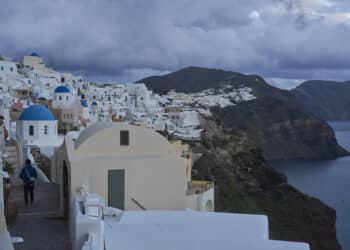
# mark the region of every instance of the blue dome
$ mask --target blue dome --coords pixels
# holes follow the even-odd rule
[[[69,88],[65,86],[61,85],[62,86],[58,86],[55,90],[54,92],[57,93],[70,93],[71,92]]]
[[[45,107],[42,105],[34,105],[25,109],[21,114],[19,118],[19,120],[24,121],[49,121],[56,120],[52,113]]]
[[[37,57],[39,57],[39,55],[35,52],[34,52],[30,54],[30,56]]]
[[[98,105],[96,101],[94,101],[93,100],[92,105],[97,106]]]
[[[88,103],[87,102],[85,99],[81,99],[80,104],[81,102],[82,107],[87,108],[88,107]]]

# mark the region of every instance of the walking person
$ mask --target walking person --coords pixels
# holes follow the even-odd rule
[[[32,166],[31,161],[32,160],[27,159],[25,165],[22,169],[20,175],[21,180],[22,178],[24,189],[24,195],[25,205],[29,204],[28,203],[28,195],[29,193],[31,204],[34,202],[34,182],[37,177],[37,173],[34,167]]]

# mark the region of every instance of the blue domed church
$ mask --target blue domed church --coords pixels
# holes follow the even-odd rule
[[[58,120],[58,130],[61,133],[65,133],[73,130],[74,131],[78,130],[80,125],[79,121],[81,106],[77,99],[76,94],[72,92],[69,87],[64,85],[59,85],[54,91],[52,105],[52,111]]]
[[[60,143],[58,142],[57,125],[57,121],[52,113],[45,106],[36,104],[29,107],[24,110],[21,114],[17,122],[17,134],[23,146],[56,146]]]
[[[74,96],[68,86],[60,85],[54,90],[54,94],[53,103],[52,105],[54,109],[69,108],[73,105],[75,100]]]

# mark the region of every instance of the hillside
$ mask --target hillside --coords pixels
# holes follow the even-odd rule
[[[267,84],[264,79],[257,75],[245,75],[240,73],[220,70],[218,69],[211,69],[196,67],[189,67],[172,73],[161,76],[152,76],[136,81],[139,83],[144,83],[153,91],[160,94],[165,94],[171,90],[174,90],[178,92],[191,93],[211,88],[217,88],[226,84],[238,85],[252,88],[254,90],[254,94],[258,97],[262,97],[274,95],[277,95],[281,98],[287,97],[291,99],[295,97],[288,92],[274,87]]]
[[[222,82],[228,77],[234,74],[240,75],[240,74],[227,71],[212,69],[208,69],[196,67],[188,67],[173,73],[168,74],[163,76],[154,76],[148,77],[138,81],[144,83],[151,89],[155,92],[162,94],[165,94],[169,91],[173,89],[178,92],[183,92],[187,93],[192,92],[196,92],[205,89],[217,87],[218,83]]]
[[[232,86],[249,87],[257,99],[224,108],[213,108],[212,112],[215,118],[220,121],[225,129],[229,130],[233,129],[245,132],[252,141],[263,150],[263,155],[268,159],[331,159],[348,153],[337,144],[334,133],[331,127],[323,121],[305,110],[299,102],[294,93],[276,88],[266,83],[263,78],[257,75],[246,75],[238,73],[219,70],[190,67],[164,76],[150,77],[139,81],[144,83],[150,88],[159,93],[165,93],[172,89],[188,93],[202,90],[210,88],[218,88],[228,84]]]
[[[284,159],[330,159],[347,154],[345,150],[337,144],[334,132],[328,124],[305,112],[299,107],[280,100],[276,98],[261,98],[252,101],[241,103],[237,105],[223,108],[212,108],[213,116],[220,121],[224,129],[228,131],[233,130],[238,130],[246,132],[249,138],[256,143],[258,147],[262,148],[264,157],[269,160]]]
[[[343,82],[321,81],[308,81],[305,82],[295,89],[292,92],[305,109],[324,120],[350,120],[350,82]]]
[[[341,250],[337,240],[335,227],[336,215],[335,210],[327,206],[317,199],[307,196],[288,184],[285,176],[278,173],[268,165],[258,148],[243,134],[237,131],[225,132],[219,126],[216,121],[206,119],[205,124],[205,133],[201,144],[193,145],[193,151],[203,153],[201,158],[195,162],[193,170],[193,178],[213,180],[215,184],[215,203],[216,211],[264,214],[268,215],[270,226],[270,235],[272,239],[307,242],[311,245],[311,250]]]

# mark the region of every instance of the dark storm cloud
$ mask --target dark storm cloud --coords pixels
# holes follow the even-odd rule
[[[313,78],[326,74],[331,78],[350,78],[349,65],[350,41],[350,4],[343,0],[332,1],[326,0],[181,0],[174,1],[154,0],[60,0],[53,1],[43,0],[0,0],[0,52],[18,59],[23,55],[35,51],[42,55],[50,65],[61,70],[68,70],[83,74],[92,79],[134,80],[145,75],[162,73],[191,65],[229,69],[239,71],[259,73],[267,77],[300,79]]]

